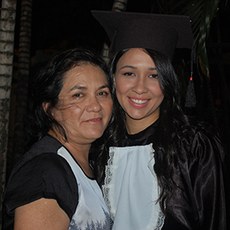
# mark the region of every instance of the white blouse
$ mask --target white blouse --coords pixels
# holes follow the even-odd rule
[[[110,149],[108,165],[106,167],[106,175],[103,190],[106,202],[110,210],[111,216],[114,222],[113,229],[116,230],[160,230],[164,223],[164,216],[157,201],[159,197],[159,188],[156,175],[153,169],[155,163],[154,154],[154,150],[151,144],[143,146],[115,147],[111,147]]]
[[[78,203],[77,208],[74,214],[70,223],[69,230],[86,229],[101,229],[106,230],[111,229],[111,219],[109,215],[109,211],[104,200],[101,189],[95,180],[87,177],[80,167],[75,161],[68,151],[63,147],[58,150],[59,155],[66,159],[70,166],[76,178],[78,187]]]

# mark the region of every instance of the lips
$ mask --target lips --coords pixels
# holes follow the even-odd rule
[[[100,117],[96,118],[88,119],[87,122],[99,122],[103,119]]]
[[[138,109],[144,108],[147,104],[149,100],[148,99],[144,99],[130,98],[129,96],[129,101],[132,106]]]
[[[131,98],[129,99],[136,104],[142,105],[143,104],[147,103],[148,100],[144,99],[146,100],[139,99],[135,99]]]

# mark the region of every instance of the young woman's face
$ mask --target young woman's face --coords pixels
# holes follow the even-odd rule
[[[155,64],[149,55],[141,49],[136,48],[132,48],[125,53],[121,57],[117,63],[115,75],[114,75],[116,91],[117,98],[120,104],[124,110],[126,114],[126,119],[128,131],[131,133],[134,133],[142,130],[147,127],[159,118],[159,107],[163,100],[164,96],[158,79],[157,72]]]
[[[90,143],[102,135],[110,119],[112,111],[112,105],[113,105],[110,91],[105,73],[98,67],[90,64],[85,63],[70,70],[65,74],[63,85],[59,95],[59,101],[56,107],[52,109],[52,114],[56,121],[63,127],[66,132],[68,140],[74,140],[81,143]]]

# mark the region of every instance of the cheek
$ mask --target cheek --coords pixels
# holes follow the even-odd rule
[[[105,112],[106,116],[109,116],[110,117],[112,113],[113,106],[113,102],[112,99],[106,102],[102,102],[101,105],[101,106]]]
[[[56,120],[60,122],[66,122],[68,120],[72,121],[73,117],[76,118],[80,114],[82,110],[79,106],[72,104],[73,105],[69,105],[55,110],[54,114],[53,115]]]
[[[116,95],[118,96],[123,94],[127,92],[131,87],[129,82],[125,81],[124,81],[118,80],[120,81],[116,81],[115,87],[116,91]]]
[[[153,84],[149,84],[150,88],[149,86],[149,91],[152,92],[153,95],[159,97],[164,97],[164,95],[159,83],[158,81],[157,83]]]
[[[159,97],[160,98],[164,97],[164,95],[162,91],[162,90],[157,88],[154,92],[155,92],[155,96]]]
[[[84,107],[83,107],[79,105],[73,104],[72,106],[67,109],[66,114],[66,118],[68,115],[69,120],[72,120],[73,121],[77,119],[81,119],[80,118],[84,112],[85,111]]]
[[[68,100],[68,102],[62,103],[59,104],[57,108],[60,110],[65,110],[69,109],[74,108],[79,105],[77,104],[79,103],[75,103],[77,102],[73,99],[72,100]]]

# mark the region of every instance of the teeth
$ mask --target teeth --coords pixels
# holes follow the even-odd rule
[[[147,100],[141,100],[135,99],[131,99],[134,103],[139,104],[143,104],[147,102]]]

